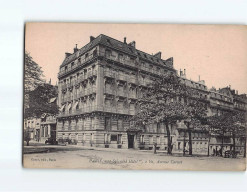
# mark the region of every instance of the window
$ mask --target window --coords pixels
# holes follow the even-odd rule
[[[182,149],[181,148],[181,142],[178,142],[178,150]]]
[[[149,136],[149,144],[153,144],[153,136]]]
[[[117,141],[120,145],[122,142],[122,134],[118,134]]]
[[[110,57],[111,55],[111,51],[110,50],[106,50],[105,55],[107,56],[105,57]]]
[[[118,57],[120,61],[123,60],[123,55],[121,54],[119,54]]]
[[[144,135],[141,135],[140,140],[141,143],[144,143]]]
[[[112,134],[111,137],[111,141],[117,141],[117,135]]]
[[[157,144],[160,144],[160,136],[157,136]]]
[[[123,129],[123,120],[122,119],[118,119],[117,122],[117,129],[120,131],[124,130]]]
[[[85,59],[89,58],[88,57],[88,53],[85,54]]]
[[[107,131],[111,130],[111,121],[110,117],[105,117],[105,130],[109,130]]]
[[[93,55],[94,57],[97,56],[97,49],[96,49],[93,51]]]
[[[81,58],[78,58],[78,63],[81,63]]]

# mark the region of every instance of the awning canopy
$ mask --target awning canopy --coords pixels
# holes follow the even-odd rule
[[[62,107],[60,109],[61,113],[64,109],[65,105],[62,105]]]
[[[69,111],[71,107],[71,103],[70,103],[67,108],[68,112]]]
[[[74,104],[72,109],[75,110],[76,106],[78,105],[78,101],[76,102],[74,103],[76,104]]]
[[[53,99],[52,97],[49,101],[49,103],[51,103],[55,102],[56,98],[55,96]]]

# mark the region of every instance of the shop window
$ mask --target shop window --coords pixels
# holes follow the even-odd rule
[[[111,137],[111,141],[117,141],[117,135],[112,134]]]

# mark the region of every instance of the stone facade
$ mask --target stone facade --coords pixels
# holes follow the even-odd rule
[[[65,59],[60,68],[58,76],[59,81],[58,86],[58,104],[60,108],[60,113],[57,118],[57,139],[61,141],[65,140],[69,140],[73,143],[89,146],[119,148],[153,149],[153,144],[157,142],[157,149],[167,150],[167,139],[165,125],[160,125],[158,129],[156,124],[151,125],[141,132],[134,132],[128,131],[130,117],[134,115],[138,108],[137,101],[141,98],[143,93],[147,88],[147,84],[166,73],[171,72],[177,73],[173,66],[173,57],[165,60],[161,59],[161,52],[151,55],[136,49],[134,41],[127,45],[126,39],[122,42],[104,35],[99,35],[97,38],[90,37],[90,42],[80,49],[75,48],[73,53],[66,53]],[[214,113],[211,97],[212,92],[207,89],[205,82],[200,80],[197,82],[186,79],[186,75],[185,70],[179,73],[181,80],[198,91],[198,96],[204,104],[208,111],[209,115]],[[182,135],[186,128],[183,124],[183,121],[178,121],[177,125],[170,125],[173,142],[173,151],[182,152],[184,142],[188,142],[187,137]],[[193,137],[193,151],[196,153],[207,153],[209,141],[207,133],[199,129],[195,129],[192,133]]]

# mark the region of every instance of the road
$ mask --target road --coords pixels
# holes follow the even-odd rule
[[[220,157],[213,157],[199,156],[195,157],[169,156],[165,153],[160,151],[154,155],[152,151],[148,151],[125,149],[93,148],[89,148],[81,146],[32,146],[26,147],[25,145],[23,159],[24,161],[23,166],[29,168],[71,168],[94,169],[147,169],[158,170],[162,169],[169,170],[199,170],[203,171],[208,170],[222,171],[226,170],[230,171],[237,170],[245,170],[247,160],[241,157],[236,159],[228,159]],[[39,151],[39,153],[31,153],[34,151]]]

